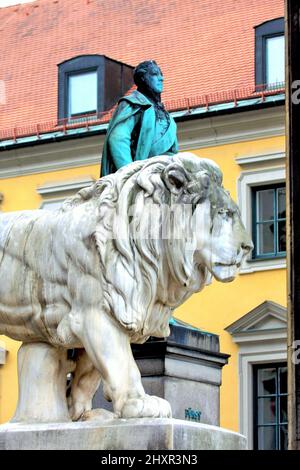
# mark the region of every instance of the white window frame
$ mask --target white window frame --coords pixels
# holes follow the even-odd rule
[[[6,356],[7,352],[4,341],[0,340],[0,366],[4,365],[6,362]]]
[[[250,345],[246,352],[244,347],[239,354],[239,392],[240,396],[239,405],[239,432],[247,437],[249,450],[254,448],[253,435],[254,431],[253,424],[253,365],[279,363],[287,361],[286,344],[285,345],[285,350],[282,344],[271,343],[267,343],[264,345]]]
[[[246,229],[250,235],[252,233],[252,188],[260,186],[280,183],[284,183],[286,179],[286,172],[284,166],[280,166],[264,168],[259,168],[256,166],[255,168],[242,171],[238,179],[237,186],[238,204],[241,212],[241,216]],[[241,274],[253,273],[252,272],[286,268],[286,258],[254,259],[250,253],[244,261],[240,271]],[[265,157],[261,156],[236,159],[236,162],[241,165],[259,164],[273,160],[277,160],[284,157],[283,153],[271,155]]]
[[[238,359],[239,395],[239,432],[247,437],[248,445],[248,449],[253,449],[254,420],[253,407],[253,365],[267,364],[287,362],[287,340],[286,317],[286,310],[277,304],[267,301],[225,329],[231,336],[233,341],[239,346]],[[277,327],[265,328],[260,326],[261,320],[271,317],[278,320]]]
[[[75,194],[81,189],[89,186],[95,182],[95,179],[89,176],[78,179],[66,180],[59,182],[54,182],[46,183],[36,189],[40,196],[42,196],[43,200],[40,206],[40,209],[47,209],[47,204],[54,202],[59,202],[63,203],[65,199]]]

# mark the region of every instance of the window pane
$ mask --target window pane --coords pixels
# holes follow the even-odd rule
[[[259,398],[258,401],[258,424],[271,424],[276,423],[276,397],[274,396],[275,397],[265,398]]]
[[[257,386],[254,392],[255,419],[254,426],[255,439],[258,449],[285,449],[287,444],[287,395],[279,395],[281,390],[283,394],[287,389],[287,366],[282,364],[269,364],[254,369]],[[259,395],[266,395],[260,398]]]
[[[97,74],[95,70],[94,72],[90,72],[73,75],[69,75],[69,115],[82,114],[97,110]]]
[[[279,393],[284,394],[282,393],[287,393],[287,367],[281,367],[279,370],[280,387],[279,392]]]
[[[277,200],[278,216],[279,220],[281,218],[286,218],[286,192],[285,188],[279,188],[277,191]]]
[[[258,247],[257,251],[259,255],[271,253],[274,253],[274,223],[263,223],[265,224],[261,224],[257,225],[257,243]]]
[[[283,450],[287,450],[288,448],[288,438],[287,425],[283,426],[280,426],[280,449]]]
[[[258,221],[262,221],[273,220],[274,218],[274,190],[272,189],[266,189],[268,190],[257,191],[257,219]]]
[[[265,369],[259,369],[258,372],[258,396],[264,395],[275,394],[276,394],[276,379],[277,377],[276,368],[269,368]]]
[[[259,427],[258,430],[258,449],[261,450],[276,450],[276,426],[270,426],[268,427]]]
[[[284,51],[284,36],[276,36],[278,37],[267,38],[266,43],[266,78],[267,84],[283,83],[285,80]]]
[[[279,404],[280,410],[280,423],[287,423],[288,419],[287,414],[287,395],[285,396],[280,396],[280,400]]]
[[[285,252],[286,250],[286,223],[285,221],[281,221],[279,222],[278,223],[278,246],[277,248],[278,252]]]

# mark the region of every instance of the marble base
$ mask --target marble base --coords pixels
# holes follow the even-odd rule
[[[0,426],[0,450],[140,450],[245,450],[247,446],[246,438],[239,434],[219,427],[175,419],[118,419],[99,423],[95,421],[62,423],[34,424],[22,424],[10,423]]]
[[[219,426],[220,422],[220,387],[222,380],[222,367],[227,364],[229,355],[220,353],[219,337],[211,333],[204,332],[173,318],[170,321],[171,335],[164,340],[151,338],[144,344],[132,345],[133,354],[141,374],[143,386],[147,394],[157,396],[165,399],[170,403],[173,418],[184,420],[186,416],[186,410],[191,409],[201,414],[200,422],[204,424]],[[93,399],[93,408],[112,411],[112,404],[107,402],[103,395],[101,384]]]

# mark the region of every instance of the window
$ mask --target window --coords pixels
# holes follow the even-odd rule
[[[91,71],[77,74],[70,74],[68,78],[68,103],[69,117],[91,113],[97,112],[97,75],[96,71]]]
[[[238,368],[237,372],[239,387],[238,399],[239,401],[239,432],[247,437],[249,450],[258,445],[254,438],[258,436],[258,422],[261,428],[268,424],[262,414],[263,400],[260,400],[258,409],[258,397],[263,398],[264,393],[261,393],[262,385],[257,393],[257,369],[275,368],[280,364],[285,368],[287,359],[287,312],[285,307],[274,302],[266,300],[241,317],[225,329],[231,336],[233,341],[238,345]],[[281,389],[280,394],[285,393],[282,384],[282,379],[286,380],[283,373],[281,377]],[[264,381],[264,376],[261,372],[260,379]],[[260,430],[260,436],[262,440],[263,430]],[[283,400],[280,404],[278,399],[279,406],[283,406]],[[261,417],[258,420],[258,411]]]
[[[254,380],[254,449],[263,450],[286,450],[288,442],[287,435],[287,369],[286,364],[267,364],[265,365],[253,366]]]
[[[81,177],[77,179],[67,180],[55,182],[55,181],[46,183],[36,189],[38,193],[41,197],[43,199],[39,209],[44,209],[52,211],[60,208],[66,198],[72,196],[81,189],[89,186],[95,182],[94,178],[88,176],[84,177]]]
[[[59,119],[70,119],[89,114],[95,114],[103,108],[101,88],[101,82],[103,85],[103,78],[101,74],[102,56],[93,55],[76,57],[66,61],[59,65],[58,88],[58,115]]]
[[[62,205],[64,201],[64,199],[59,199],[59,198],[57,199],[53,199],[47,200],[42,203],[40,207],[40,209],[44,209],[52,211],[59,209]]]
[[[284,53],[284,35],[266,38],[266,84],[269,86],[276,83],[284,83],[285,79]]]
[[[256,187],[252,188],[253,200],[253,222],[252,226],[253,230],[254,249],[252,254],[253,258],[259,258],[285,256],[286,248],[286,204],[285,199],[286,193],[284,184],[282,184],[268,186]]]
[[[262,89],[263,87],[272,88],[272,86],[276,86],[283,85],[285,78],[284,49],[284,18],[280,18],[274,20],[268,21],[260,25],[255,28],[255,79],[257,88]]]
[[[286,173],[284,165],[285,163],[285,154],[282,152],[275,152],[271,154],[261,154],[254,156],[245,156],[236,158],[237,164],[243,168],[238,178],[237,183],[238,204],[241,212],[242,219],[247,231],[253,238],[254,224],[254,194],[255,190],[279,185],[284,186],[285,182]],[[243,274],[266,270],[281,269],[286,268],[286,259],[284,255],[276,256],[255,256],[255,248],[244,260],[242,264],[240,273]]]
[[[124,95],[133,84],[133,67],[119,62],[101,55],[85,55],[72,58],[63,62],[58,65],[58,117],[59,121],[78,119],[83,115],[86,121],[87,115],[92,115],[92,118],[104,111],[111,109],[116,103],[120,97]]]

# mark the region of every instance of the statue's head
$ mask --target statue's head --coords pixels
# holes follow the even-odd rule
[[[138,90],[146,94],[155,94],[160,95],[163,90],[163,81],[164,79],[161,70],[158,65],[154,60],[149,60],[140,63],[134,70],[134,81],[137,86]]]

